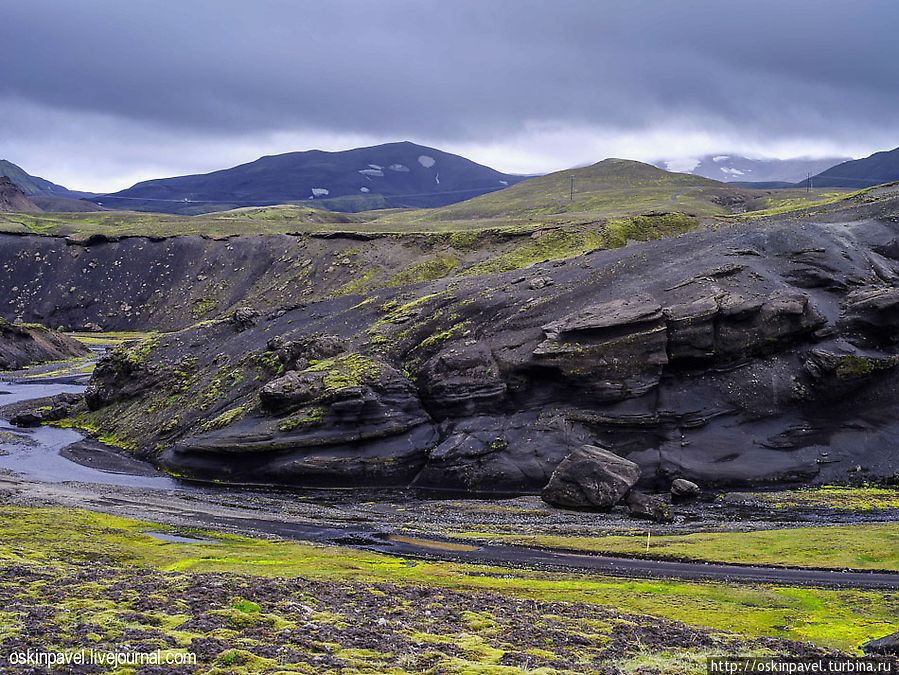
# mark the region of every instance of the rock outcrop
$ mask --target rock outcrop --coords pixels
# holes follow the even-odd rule
[[[30,200],[21,188],[5,176],[0,176],[0,212],[40,212],[41,210],[34,202]]]
[[[520,271],[486,276],[465,275],[409,286],[390,286],[361,296],[346,293],[243,321],[209,321],[159,338],[142,356],[135,347],[100,362],[87,401],[111,432],[130,430],[136,447],[169,470],[201,479],[291,484],[398,484],[475,493],[539,493],[570,506],[608,508],[636,489],[668,491],[676,479],[711,487],[887,479],[897,473],[899,324],[899,208],[859,203],[863,219],[843,210],[828,219],[744,223],[533,266],[524,277]],[[603,448],[632,468],[614,480],[582,456],[584,445]],[[633,496],[631,508],[659,518],[658,506]]]
[[[878,639],[868,641],[862,645],[862,649],[865,654],[876,655],[899,655],[899,631]]]
[[[12,324],[0,318],[0,370],[15,370],[34,363],[67,359],[88,355],[91,351],[77,340],[60,333],[38,325]]]
[[[68,416],[74,405],[82,400],[80,395],[68,393],[62,393],[43,401],[40,405],[21,408],[9,417],[11,424],[20,427],[36,427],[47,422],[60,420]]]

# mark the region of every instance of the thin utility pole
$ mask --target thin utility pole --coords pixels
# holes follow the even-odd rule
[[[811,187],[811,183],[812,181],[810,172],[807,172],[807,193],[810,192]]]
[[[572,177],[570,177],[570,201],[573,202],[573,198],[575,183],[575,179],[572,175]]]

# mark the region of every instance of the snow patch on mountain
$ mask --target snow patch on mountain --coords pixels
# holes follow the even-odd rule
[[[436,164],[436,160],[432,157],[427,155],[420,155],[418,158],[418,163],[425,168],[431,168]]]

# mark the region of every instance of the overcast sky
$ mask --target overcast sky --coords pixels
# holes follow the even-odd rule
[[[210,171],[275,153],[315,148],[334,150],[395,140],[411,140],[461,154],[508,172],[546,172],[615,156],[646,160],[723,152],[775,156],[864,155],[899,145],[899,2],[892,0],[815,1],[811,0],[252,0],[0,0],[0,157],[70,188],[110,192],[146,178]]]

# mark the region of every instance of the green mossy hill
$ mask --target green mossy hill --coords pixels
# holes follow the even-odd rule
[[[607,159],[587,167],[565,170],[530,179],[500,191],[448,206],[425,211],[387,214],[378,220],[382,225],[406,223],[440,223],[489,222],[509,224],[531,222],[581,224],[654,212],[674,212],[703,217],[717,217],[763,210],[783,213],[817,204],[830,204],[841,197],[843,193],[799,190],[753,190],[734,186],[690,174],[672,173],[644,163],[619,159]]]

